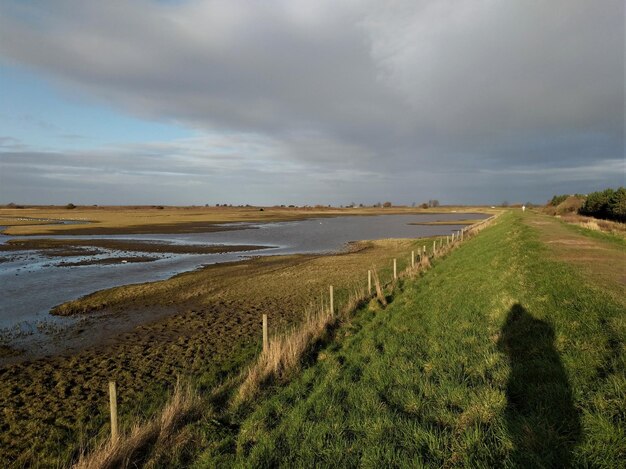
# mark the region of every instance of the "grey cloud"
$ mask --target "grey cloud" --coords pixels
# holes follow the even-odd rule
[[[235,149],[245,155],[245,164],[237,166],[232,150],[228,150],[230,171],[250,176],[246,186],[272,192],[263,181],[256,185],[253,178],[272,173],[317,175],[318,185],[311,183],[310,194],[317,194],[334,172],[357,197],[364,174],[376,179],[378,198],[428,198],[434,189],[443,185],[455,187],[438,198],[475,201],[520,185],[547,196],[557,182],[572,191],[598,177],[597,185],[616,182],[610,171],[586,172],[587,168],[624,161],[624,4],[620,0],[592,1],[575,0],[480,2],[397,1],[393,3],[280,1],[259,4],[230,1],[149,2],[149,1],[66,2],[8,2],[0,6],[0,58],[42,71],[62,85],[77,88],[89,98],[103,101],[140,116],[178,121],[212,135],[221,132],[237,134]],[[201,159],[202,148],[177,141],[175,148],[162,144],[116,149],[120,156],[132,150],[144,154],[119,162],[130,171],[152,171],[155,165],[194,172],[199,164],[204,172],[223,171],[215,145],[211,144],[212,158]],[[91,152],[93,165],[115,152]],[[577,181],[564,181],[560,174],[579,174]],[[304,197],[308,183],[294,190]],[[254,136],[246,147],[244,135]]]

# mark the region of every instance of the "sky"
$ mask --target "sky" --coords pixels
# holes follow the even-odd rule
[[[317,1],[289,0],[258,2],[234,0],[0,0],[0,203],[45,204],[145,204],[198,205],[222,203],[270,205],[279,204],[420,203],[434,198],[445,204],[542,203],[559,193],[583,193],[624,184],[625,13],[623,0],[463,0]]]

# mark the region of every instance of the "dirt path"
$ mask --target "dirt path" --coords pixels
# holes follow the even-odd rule
[[[524,222],[537,230],[540,241],[548,245],[551,254],[555,259],[569,263],[585,273],[595,284],[620,301],[624,302],[624,295],[626,287],[626,243],[616,238],[612,241],[608,236],[604,239],[592,230],[587,235],[583,230],[563,222],[553,217],[536,213],[525,213],[523,217]]]

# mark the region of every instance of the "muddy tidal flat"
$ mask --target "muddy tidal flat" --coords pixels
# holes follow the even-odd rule
[[[121,390],[119,407],[129,413],[144,406],[147,393],[153,397],[173,383],[178,375],[192,373],[209,387],[243,367],[258,350],[260,315],[269,314],[273,331],[296,325],[307,309],[318,303],[331,282],[336,288],[336,301],[339,306],[351,289],[362,286],[366,270],[375,267],[383,277],[391,275],[391,258],[397,258],[401,269],[409,262],[410,251],[432,241],[432,236],[447,235],[464,225],[411,225],[410,222],[461,218],[457,214],[397,215],[336,217],[262,223],[233,223],[226,232],[153,234],[0,236],[0,279],[4,294],[0,303],[0,321],[4,323],[0,340],[0,407],[6,409],[0,439],[4,461],[29,461],[32,454],[58,461],[53,454],[59,441],[97,434],[106,422],[106,381],[115,378]],[[130,262],[130,258],[146,257],[146,262]],[[68,255],[50,256],[65,250]],[[50,315],[52,307],[59,315]]]

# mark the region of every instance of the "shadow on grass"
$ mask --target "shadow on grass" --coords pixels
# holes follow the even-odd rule
[[[515,304],[509,312],[498,345],[500,350],[508,355],[512,367],[507,386],[506,424],[515,448],[512,457],[514,465],[521,467],[571,467],[571,454],[581,435],[580,418],[573,404],[572,393],[566,372],[554,345],[555,335],[552,326],[544,321],[533,318],[520,304]]]

